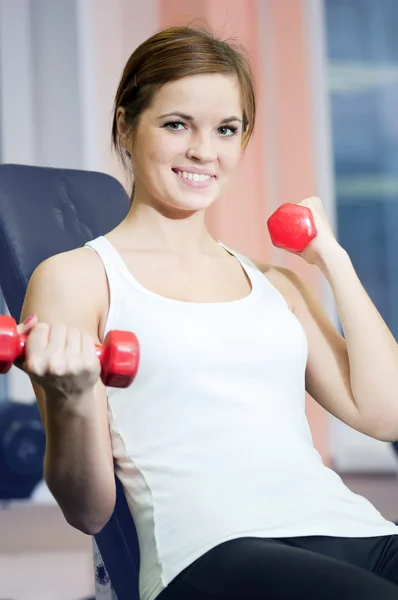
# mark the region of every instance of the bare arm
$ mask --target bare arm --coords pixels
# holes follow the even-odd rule
[[[274,285],[278,288],[288,301],[292,310],[302,324],[308,339],[308,359],[306,373],[306,390],[326,410],[351,427],[371,437],[384,441],[395,441],[397,437],[396,403],[395,399],[396,391],[397,373],[394,361],[397,355],[395,343],[371,304],[349,266],[339,275],[341,279],[340,288],[347,286],[347,291],[342,303],[340,294],[340,313],[347,339],[343,338],[331,322],[321,304],[306,284],[294,273],[288,269],[276,268],[266,269],[263,264],[263,271]],[[346,311],[341,306],[343,304],[351,307]],[[370,347],[372,352],[366,351]]]
[[[115,488],[112,453],[107,412],[106,390],[99,378],[92,388],[68,397],[43,389],[35,377],[31,377],[47,438],[44,471],[45,481],[61,508],[67,521],[76,528],[91,535],[101,530],[112,514],[115,502]],[[34,313],[40,321],[31,332],[32,337],[45,336],[47,331],[56,332],[68,328],[78,336],[82,332],[91,336],[93,344],[98,342],[98,317],[101,300],[101,280],[104,276],[97,258],[88,249],[81,249],[56,256],[42,263],[33,274],[29,284],[21,316],[21,320]],[[32,351],[30,358],[32,368],[40,369],[40,354]]]

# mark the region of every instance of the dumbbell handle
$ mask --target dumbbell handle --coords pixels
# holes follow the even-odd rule
[[[20,335],[18,335],[17,354],[12,362],[20,358],[23,358],[24,356],[25,351],[26,343],[28,336],[24,334]],[[97,356],[100,361],[102,367],[102,358],[104,355],[104,347],[101,345],[96,344],[95,347]]]

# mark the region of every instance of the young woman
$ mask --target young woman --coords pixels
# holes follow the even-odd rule
[[[323,271],[334,292],[345,335],[343,340],[301,280],[291,271],[249,260],[211,237],[205,223],[206,210],[221,196],[237,169],[255,123],[255,103],[250,70],[243,54],[234,46],[195,28],[172,28],[161,31],[143,43],[127,61],[116,95],[112,138],[134,177],[133,199],[128,215],[115,229],[80,248],[44,261],[32,275],[24,305],[20,330],[29,333],[24,369],[32,379],[47,434],[45,479],[70,524],[90,535],[101,530],[112,514],[115,501],[114,468],[122,482],[138,531],[141,558],[140,591],[143,600],[334,598],[398,598],[398,527],[384,519],[369,502],[348,490],[337,475],[325,466],[314,448],[305,412],[305,390],[332,414],[359,431],[382,440],[398,440],[398,355],[396,343],[358,280],[349,258],[334,237],[317,198],[302,202],[312,209],[318,233],[302,256]],[[132,330],[137,335],[141,350],[140,368],[133,384],[127,389],[104,388],[99,378],[100,368],[94,348],[110,329]]]

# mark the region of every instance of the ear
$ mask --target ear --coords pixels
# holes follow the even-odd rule
[[[128,146],[128,142],[129,136],[128,137],[129,128],[125,121],[125,108],[119,107],[116,112],[116,121],[118,134],[120,142],[124,149],[129,150]]]

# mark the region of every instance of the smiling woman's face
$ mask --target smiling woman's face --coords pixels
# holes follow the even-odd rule
[[[151,106],[142,113],[129,141],[123,143],[131,154],[134,172],[135,196],[151,203],[167,205],[178,209],[194,211],[206,208],[218,199],[234,173],[242,155],[242,113],[241,92],[237,78],[220,74],[207,74],[188,77],[163,85],[155,95]]]

